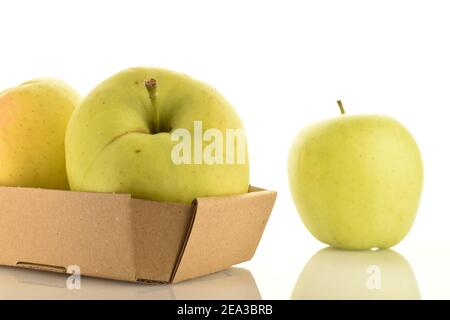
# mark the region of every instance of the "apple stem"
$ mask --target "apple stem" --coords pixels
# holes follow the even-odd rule
[[[159,115],[158,105],[157,100],[157,84],[156,79],[152,78],[150,79],[145,81],[144,83],[149,95],[150,100],[151,104],[152,118],[152,129],[153,133],[157,133],[160,132]]]
[[[341,114],[343,115],[345,114],[345,110],[343,104],[341,100],[338,100],[337,103],[340,109]]]

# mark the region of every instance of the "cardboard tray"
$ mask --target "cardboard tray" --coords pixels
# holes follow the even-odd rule
[[[276,192],[250,187],[249,193],[233,196],[197,198],[192,205],[156,202],[131,198],[129,194],[96,193],[10,187],[0,187],[0,264],[4,265],[66,273],[69,266],[79,266],[82,275],[126,281],[153,283],[173,283],[223,270],[253,257],[276,199]]]

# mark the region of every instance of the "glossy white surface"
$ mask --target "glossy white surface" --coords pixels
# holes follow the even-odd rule
[[[446,272],[450,266],[449,256],[437,253],[418,253],[413,264],[395,250],[355,252],[326,248],[318,251],[309,259],[300,259],[306,255],[291,256],[291,261],[282,260],[281,254],[263,263],[261,257],[242,265],[249,268],[237,267],[203,277],[172,285],[130,283],[86,277],[81,277],[79,288],[71,289],[73,283],[68,275],[62,274],[8,267],[0,267],[0,299],[186,299],[330,299],[444,299],[448,297],[447,289],[450,285],[450,280]],[[296,270],[294,266],[302,260],[306,262]],[[427,258],[425,263],[421,257]]]
[[[79,289],[67,289],[74,287],[67,284],[69,277],[64,274],[58,274],[47,272],[5,267],[0,267],[0,299],[123,299],[253,299],[262,299],[252,274],[247,269],[234,268],[198,279],[173,285],[147,284],[131,283],[83,277],[81,279]]]

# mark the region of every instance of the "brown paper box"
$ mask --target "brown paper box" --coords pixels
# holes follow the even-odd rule
[[[251,187],[249,193],[233,196],[197,198],[192,205],[156,202],[131,198],[128,194],[95,193],[9,187],[0,187],[0,264],[58,272],[67,272],[70,265],[79,266],[82,275],[127,281],[173,283],[227,269],[233,265],[251,259],[257,247],[275,202],[276,192]]]

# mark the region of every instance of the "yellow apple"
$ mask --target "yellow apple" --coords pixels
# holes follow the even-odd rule
[[[413,137],[399,122],[387,116],[369,115],[342,116],[316,124],[304,129],[297,137],[290,151],[288,169],[291,193],[297,209],[308,230],[319,240],[332,246],[347,249],[387,248],[396,244],[404,238],[413,224],[418,207],[423,183],[423,168],[420,151]]]
[[[233,107],[214,89],[206,84],[179,73],[157,68],[132,68],[121,72],[104,81],[88,95],[75,111],[70,121],[66,136],[66,151],[69,182],[72,190],[83,191],[128,193],[137,198],[159,201],[188,203],[198,197],[238,194],[248,192],[249,172],[245,141],[228,137],[228,133],[236,130],[243,133],[243,126],[239,117]],[[232,149],[224,148],[229,146],[230,138]]]
[[[64,83],[58,80],[49,78],[43,78],[23,83],[19,86],[0,92],[0,185],[5,186],[37,187],[52,189],[69,189],[65,165],[64,141],[66,126],[73,111],[80,98],[74,90]]]

